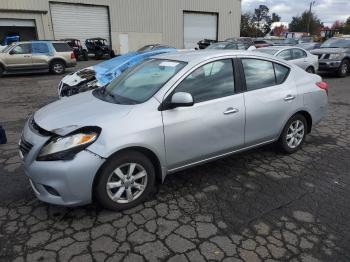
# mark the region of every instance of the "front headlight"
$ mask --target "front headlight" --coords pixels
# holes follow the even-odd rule
[[[333,54],[330,54],[329,60],[330,59],[342,59],[343,58],[343,54],[341,53],[337,53]]]
[[[75,155],[79,152],[83,150],[96,141],[99,135],[99,131],[80,130],[65,136],[60,136],[54,137],[47,142],[41,149],[37,158],[38,161],[46,161],[65,160],[69,160],[73,159]]]

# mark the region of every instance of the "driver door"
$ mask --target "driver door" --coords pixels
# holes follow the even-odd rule
[[[221,155],[222,155],[244,146],[245,107],[243,94],[236,93],[233,65],[232,59],[223,59],[208,63],[192,71],[175,89],[170,96],[175,93],[180,92],[190,93],[194,101],[194,105],[190,107],[180,107],[173,109],[162,111],[165,138],[166,156],[167,163],[170,171],[198,162]]]
[[[32,61],[31,44],[29,43],[22,43],[24,44],[19,44],[14,47],[7,55],[6,58],[6,62],[8,70],[24,70],[30,68],[32,65]]]

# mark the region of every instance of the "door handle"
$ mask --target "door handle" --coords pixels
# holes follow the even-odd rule
[[[30,58],[31,57],[27,55],[23,56],[26,58]]]
[[[225,112],[223,114],[225,115],[237,113],[240,111],[236,108],[235,108],[229,107],[231,108],[227,108]]]
[[[290,101],[295,99],[296,97],[292,95],[287,95],[284,99],[284,101]]]

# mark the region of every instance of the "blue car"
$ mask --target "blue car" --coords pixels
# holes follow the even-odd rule
[[[65,76],[60,82],[58,88],[58,93],[60,98],[70,96],[87,91],[109,84],[113,80],[126,70],[136,65],[150,57],[165,53],[175,52],[178,51],[174,48],[168,47],[163,49],[153,49],[144,51],[140,51],[128,53],[111,59],[90,67],[85,68],[78,71]]]

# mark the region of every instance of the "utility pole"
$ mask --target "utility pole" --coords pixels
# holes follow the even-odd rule
[[[316,1],[314,0],[310,2],[309,14],[308,16],[307,31],[308,35],[310,35],[311,18],[312,14],[312,6],[314,6]]]

